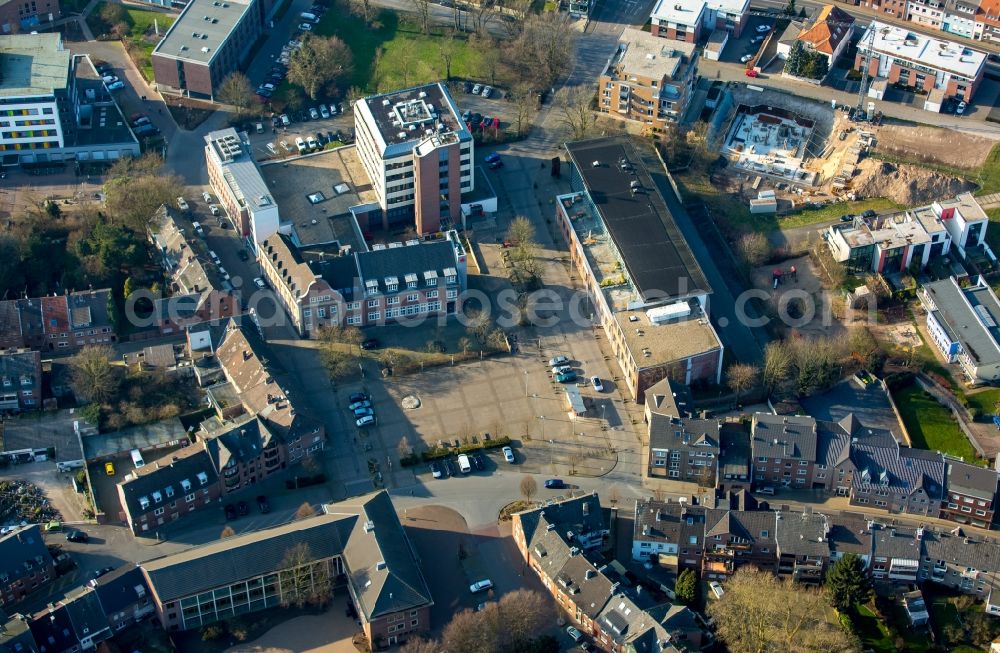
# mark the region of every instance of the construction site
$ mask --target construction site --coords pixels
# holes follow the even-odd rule
[[[714,118],[714,139],[729,165],[711,179],[720,191],[737,195],[749,204],[774,192],[774,208],[779,214],[793,212],[805,206],[820,206],[836,202],[884,197],[902,206],[919,205],[976,188],[970,180],[901,161],[967,170],[971,179],[986,159],[995,141],[987,138],[924,125],[876,124],[854,120],[848,107],[837,107],[763,88],[735,84],[728,87],[729,102],[720,104],[720,114]]]

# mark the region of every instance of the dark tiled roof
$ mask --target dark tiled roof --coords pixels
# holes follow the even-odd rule
[[[842,554],[852,553],[861,556],[870,556],[872,552],[872,535],[865,520],[861,519],[850,519],[841,517],[832,522],[828,538],[831,552]]]
[[[44,612],[37,617],[32,619],[29,626],[33,637],[36,643],[40,643],[39,650],[43,653],[61,653],[79,645],[79,641],[75,636],[69,612],[65,606],[57,605],[53,610]]]
[[[19,351],[8,351],[0,352],[0,380],[9,378],[14,389],[26,389],[40,392],[41,359],[40,352],[29,350],[21,350]],[[32,385],[22,385],[22,378],[30,379]]]
[[[812,461],[816,461],[817,447],[817,427],[814,419],[806,416],[783,416],[757,412],[754,416],[751,446],[753,457],[782,458],[791,458]]]
[[[406,287],[405,274],[417,274],[419,288],[426,287],[424,272],[434,272],[442,282],[445,278],[445,270],[449,268],[457,269],[455,250],[450,240],[440,240],[432,242],[424,242],[414,245],[376,250],[356,254],[357,265],[362,282],[377,281],[381,292],[388,292],[384,280],[389,277],[397,277],[400,291]]]
[[[942,498],[944,479],[944,461],[939,453],[903,447],[894,446],[873,446],[861,441],[851,445],[851,459],[857,470],[852,481],[855,488],[865,491],[876,489],[883,490],[904,496],[909,496],[919,489],[923,489],[932,500]]]
[[[681,419],[673,418],[657,413],[652,413],[649,428],[649,446],[653,449],[667,449],[673,451],[681,451],[711,453],[716,456],[719,452],[719,434],[720,424],[719,420],[701,419]]]
[[[172,601],[218,587],[280,570],[289,550],[302,543],[308,546],[314,560],[329,558],[341,554],[353,526],[359,520],[357,515],[325,514],[293,522],[269,529],[235,536],[140,564],[149,582],[161,602]]]
[[[720,430],[719,479],[725,479],[727,475],[734,477],[744,476],[749,480],[750,472],[750,459],[751,453],[749,435],[742,424],[724,423]]]
[[[578,533],[585,533],[607,529],[606,519],[601,509],[598,494],[593,493],[554,503],[540,508],[520,513],[520,518],[527,543],[531,542],[535,532],[539,527],[544,530],[546,524],[554,524],[558,530],[563,531],[571,529]],[[544,515],[544,524],[540,525]]]
[[[577,553],[570,556],[553,580],[562,590],[570,595],[580,611],[592,619],[597,617],[611,596],[614,586],[611,580],[597,569],[597,567],[582,554]]]
[[[947,563],[959,567],[970,567],[975,570],[996,572],[1000,570],[1000,545],[991,541],[985,541],[980,538],[961,537],[929,531],[923,533],[922,541],[924,556],[934,561],[942,560]]]
[[[65,602],[77,638],[81,639],[96,635],[100,630],[108,627],[108,621],[96,594],[91,588],[86,588]]]
[[[689,418],[694,408],[694,404],[690,389],[687,385],[665,378],[652,386],[646,391],[645,398],[646,407],[652,412],[670,417]]]
[[[135,472],[136,476],[119,484],[125,499],[126,509],[132,519],[179,499],[189,493],[212,487],[217,483],[218,477],[211,458],[200,445],[192,445],[173,454],[150,463]],[[160,492],[161,502],[154,501],[154,492]],[[183,481],[190,481],[190,490],[185,490]],[[142,507],[141,497],[148,500],[147,508]],[[203,483],[198,477],[202,473]]]
[[[38,525],[33,524],[18,529],[0,538],[0,573],[6,574],[11,582],[29,575],[30,571],[38,569],[43,566],[52,564],[52,559],[45,544]]]
[[[205,438],[205,446],[215,465],[217,470],[221,470],[234,460],[238,463],[247,463],[257,458],[273,439],[271,433],[261,421],[253,416],[244,415],[234,422],[227,422],[222,430],[213,433]]]
[[[999,476],[995,470],[957,461],[946,460],[947,486],[948,491],[991,501],[995,498]]]
[[[895,527],[886,529],[882,528],[878,529],[873,533],[874,545],[874,556],[879,557],[915,560],[919,560],[921,556],[921,548],[916,529]]]
[[[137,602],[144,596],[149,596],[149,590],[146,580],[139,567],[134,564],[125,564],[96,580],[94,584],[94,590],[106,615],[111,615],[122,611]]]
[[[685,521],[685,514],[688,509],[684,504],[659,502],[649,499],[644,502],[637,500],[633,527],[634,531],[633,539],[638,540],[671,542],[676,543],[680,541],[682,525]]]
[[[706,541],[717,535],[723,536],[728,535],[746,539],[754,543],[774,542],[776,522],[775,513],[768,511],[748,511],[718,510],[712,509],[707,511],[705,537]]]
[[[403,529],[388,493],[383,491],[326,507],[330,513],[358,514],[343,550],[344,559],[360,606],[369,620],[385,614],[432,604],[431,594],[408,537]]]

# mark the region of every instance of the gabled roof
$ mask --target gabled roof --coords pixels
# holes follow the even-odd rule
[[[776,537],[779,554],[784,555],[819,557],[829,558],[830,549],[827,537],[830,526],[829,520],[825,515],[818,513],[796,513],[778,512],[776,523]]]
[[[651,413],[649,427],[649,445],[651,449],[668,449],[674,451],[691,451],[708,452],[718,456],[719,450],[719,431],[722,425],[718,420],[704,419],[691,419],[685,420],[671,417],[658,413]]]
[[[548,524],[553,524],[557,530],[564,531],[571,529],[580,534],[607,529],[607,522],[600,506],[599,496],[595,493],[571,498],[538,508],[519,513],[517,517],[521,522],[526,542],[531,543],[537,529],[544,530]]]
[[[878,489],[907,497],[918,491],[923,491],[932,499],[939,499],[943,496],[945,467],[943,457],[939,453],[899,446],[894,443],[889,446],[876,446],[864,440],[851,444],[851,460],[856,469],[852,479],[852,486],[863,491]]]
[[[69,612],[63,604],[57,604],[54,609],[45,611],[31,620],[29,626],[33,638],[36,642],[42,642],[44,647],[39,649],[44,653],[67,651],[75,646],[79,646],[79,642],[74,633],[72,623]]]
[[[154,510],[189,493],[214,486],[219,479],[210,456],[201,446],[191,445],[165,457],[148,463],[142,468],[131,473],[123,482],[119,483],[129,517],[134,519],[143,514]],[[184,481],[189,481],[191,490],[184,490]],[[155,501],[155,493],[159,493],[160,501]],[[142,507],[145,499],[146,507]]]
[[[215,465],[219,472],[232,462],[236,464],[249,462],[256,459],[275,439],[265,424],[256,417],[244,414],[232,422],[226,422],[220,430],[205,436],[205,446]]]
[[[110,615],[121,612],[142,599],[149,596],[149,589],[144,575],[139,567],[134,564],[125,564],[93,581],[94,590],[105,614]]]
[[[728,535],[748,540],[754,543],[768,542],[775,540],[776,517],[774,512],[766,511],[743,511],[711,509],[707,511],[705,522],[705,540],[718,535],[723,536]]]
[[[434,272],[442,280],[446,277],[445,270],[458,267],[454,246],[450,240],[439,240],[400,247],[395,247],[356,253],[355,255],[360,277],[363,282],[376,281],[381,291],[386,292],[385,279],[389,277],[395,277],[402,282],[406,274],[416,274],[419,280],[418,285],[424,287],[424,272]],[[400,284],[400,289],[405,288],[405,282]]]
[[[0,380],[9,379],[13,385],[13,389],[31,389],[38,392],[41,379],[41,352],[23,349],[14,351],[10,350],[0,352]],[[29,385],[22,384],[22,379],[29,380]]]
[[[812,49],[825,54],[832,55],[837,49],[842,41],[850,36],[854,21],[854,17],[834,5],[825,5],[820,11],[811,25],[800,33],[798,38],[809,45]]]
[[[816,462],[817,444],[817,423],[812,417],[775,415],[767,413],[757,413],[753,416],[751,449],[754,457],[781,458],[790,458]]]
[[[368,620],[390,613],[432,604],[433,600],[411,544],[401,524],[387,491],[382,491],[325,507],[331,515],[356,515],[343,550],[344,560],[360,607]]]
[[[994,500],[997,491],[998,475],[996,470],[949,459],[946,461],[947,491],[990,501]]]
[[[68,596],[64,603],[69,613],[70,618],[77,640],[95,636],[103,629],[108,629],[108,621],[96,594],[91,588],[87,587]]]
[[[0,574],[8,575],[8,581],[3,584],[11,583],[28,575],[43,566],[52,565],[52,559],[45,544],[40,530],[37,524],[32,524],[17,529],[0,538]]]
[[[280,570],[289,551],[297,545],[306,544],[315,560],[330,558],[342,553],[353,526],[359,519],[358,514],[324,514],[284,524],[270,529],[238,535],[142,563],[141,566],[151,587],[161,602],[168,602],[218,587],[268,574]]]
[[[827,537],[831,552],[840,555],[851,553],[861,556],[871,557],[872,551],[872,534],[865,520],[839,517],[831,526]]]
[[[615,586],[606,575],[600,572],[594,564],[583,555],[578,552],[569,556],[562,568],[553,579],[556,585],[563,591],[569,594],[580,611],[592,619],[597,617],[611,596]]]
[[[687,385],[677,382],[667,377],[658,382],[646,390],[645,397],[646,408],[652,413],[670,417],[685,418],[690,417],[694,408],[693,398],[690,389]]]

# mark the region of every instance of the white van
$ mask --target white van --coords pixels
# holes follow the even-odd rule
[[[466,454],[460,454],[458,457],[458,463],[460,470],[463,474],[467,474],[471,472],[472,469],[469,458]]]
[[[133,449],[130,453],[135,468],[139,469],[145,466],[145,463],[142,457],[141,452],[137,449]]]
[[[301,12],[300,17],[304,20],[315,23],[319,21],[315,14],[308,12]]]
[[[306,153],[308,150],[306,143],[300,136],[295,139],[295,143],[299,153],[302,154]]]

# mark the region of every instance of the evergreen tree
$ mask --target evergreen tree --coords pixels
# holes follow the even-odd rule
[[[686,605],[692,605],[696,602],[698,591],[698,579],[694,571],[690,569],[685,569],[679,575],[675,584],[675,595],[677,600]]]
[[[796,12],[796,0],[789,0],[784,10],[784,13],[789,16],[794,16]]]
[[[846,554],[832,566],[826,577],[825,586],[827,598],[831,606],[841,612],[853,610],[855,605],[865,603],[871,598],[873,590],[871,580],[866,571],[863,560],[855,554]]]
[[[801,42],[797,40],[793,43],[785,63],[784,72],[794,76],[799,76],[805,59],[807,55]]]
[[[828,58],[819,53],[813,53],[810,69],[809,77],[818,80],[822,80],[827,74],[829,70]]]

